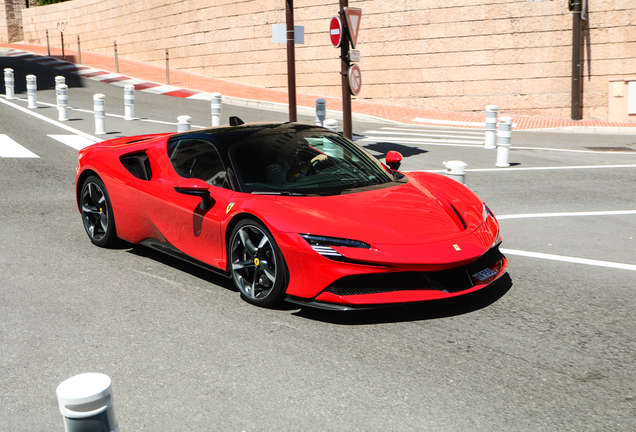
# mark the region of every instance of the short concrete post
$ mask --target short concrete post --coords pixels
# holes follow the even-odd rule
[[[6,100],[11,100],[15,99],[14,92],[15,85],[14,78],[14,73],[13,69],[9,68],[4,68],[4,79],[6,95]]]
[[[93,98],[94,100],[94,106],[95,128],[95,135],[101,135],[105,134],[105,94],[95,94]]]
[[[324,122],[324,127],[335,132],[338,132],[338,120],[334,119],[326,119]]]
[[[486,107],[485,134],[485,149],[495,149],[496,147],[497,118],[498,112],[498,106],[494,105],[489,105]]]
[[[467,164],[461,161],[446,161],[442,164],[447,168],[445,175],[461,183],[462,184],[466,184],[465,177],[465,171]]]
[[[221,93],[212,93],[211,106],[212,126],[221,126],[221,100],[222,96]]]
[[[68,86],[65,84],[60,84],[56,86],[57,96],[58,121],[67,121],[68,119],[67,115],[68,103]]]
[[[511,143],[512,117],[501,117],[499,120],[499,127],[497,135],[497,156],[496,167],[509,167],[509,156]]]
[[[134,85],[129,84],[124,86],[124,93],[125,115],[125,120],[134,120],[134,98],[135,100],[134,89],[135,91]]]
[[[324,122],[326,118],[326,100],[324,99],[317,99],[316,102],[316,115],[315,124],[320,126],[324,126]]]
[[[37,88],[36,75],[26,75],[26,83],[28,99],[28,108],[31,109],[37,108],[36,96]]]
[[[190,131],[191,129],[191,122],[190,124],[191,117],[186,115],[182,115],[177,118],[178,119],[177,128],[177,132],[183,132]]]
[[[65,432],[83,431],[88,432],[118,432],[119,429],[114,410],[113,401],[114,400],[111,380],[107,375],[99,373],[82,373],[66,380],[59,385],[56,390],[60,412],[63,417]]]

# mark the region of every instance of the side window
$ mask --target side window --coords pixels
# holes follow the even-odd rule
[[[221,158],[216,148],[209,142],[199,139],[182,139],[170,146],[169,151],[170,160],[176,172],[181,176],[187,178],[198,178],[214,186],[230,188],[229,184],[226,180],[226,171]]]

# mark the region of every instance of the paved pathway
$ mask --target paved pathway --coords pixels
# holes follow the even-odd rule
[[[170,86],[159,84],[166,81],[166,68],[120,57],[118,60],[120,73],[113,73],[115,66],[114,56],[87,52],[81,52],[82,65],[76,64],[78,59],[77,51],[65,50],[66,63],[61,60],[62,54],[60,48],[51,48],[51,57],[47,56],[47,48],[42,46],[19,44],[0,44],[7,55],[20,57],[43,64],[47,64],[57,69],[73,71],[84,77],[121,86],[132,83],[137,90],[188,98],[203,99],[211,99],[211,93],[222,93],[224,102],[283,109],[288,104],[287,92],[238,83],[170,69]],[[353,114],[361,114],[406,124],[448,126],[484,129],[485,114],[458,112],[382,104],[353,100],[352,105]],[[516,130],[532,130],[552,128],[568,128],[580,132],[636,133],[636,123],[614,122],[603,120],[587,120],[575,121],[563,118],[511,115]],[[328,110],[342,111],[341,99],[315,95],[297,94],[298,113],[315,108],[315,99],[322,98],[326,100]]]

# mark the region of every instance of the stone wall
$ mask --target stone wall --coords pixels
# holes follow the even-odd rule
[[[358,46],[361,53],[362,90],[357,99],[385,103],[462,111],[483,111],[486,105],[495,104],[508,113],[570,117],[572,17],[565,0],[349,0],[349,6],[363,9]],[[113,54],[112,41],[117,39],[119,55],[159,65],[165,64],[165,47],[170,49],[171,68],[269,88],[287,89],[285,45],[271,42],[272,24],[285,24],[284,0],[108,0],[74,0],[70,2],[24,10],[25,42],[45,45],[44,30],[55,29],[59,22],[69,22],[67,48],[75,49],[74,35],[81,35],[83,50]],[[636,0],[595,0],[590,2],[589,21],[585,33],[583,118],[605,119],[608,115],[608,84],[610,80],[636,75]],[[340,97],[339,50],[331,46],[328,33],[329,20],[338,11],[338,0],[295,0],[295,24],[305,26],[305,44],[296,47],[297,92]],[[52,32],[51,46],[59,46],[59,33]]]
[[[0,43],[11,43],[23,40],[23,31],[21,10],[27,6],[25,0],[0,0]],[[35,6],[35,0],[29,0],[29,6]]]

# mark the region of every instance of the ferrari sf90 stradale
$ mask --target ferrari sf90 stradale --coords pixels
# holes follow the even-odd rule
[[[402,173],[398,171],[401,154],[389,151],[385,164],[345,137],[320,127],[293,123],[239,124],[234,125],[184,132],[118,138],[92,145],[80,151],[76,175],[76,194],[85,229],[91,241],[98,246],[109,246],[119,239],[147,246],[197,264],[231,278],[245,301],[269,308],[285,300],[302,305],[343,310],[446,298],[466,294],[488,286],[505,272],[508,260],[499,252],[500,237],[498,222],[484,202],[467,187],[443,175],[422,172]]]

